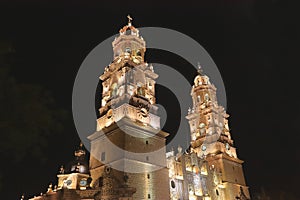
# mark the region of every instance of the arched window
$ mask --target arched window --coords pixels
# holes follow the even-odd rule
[[[174,180],[171,180],[171,187],[174,189],[176,186]]]
[[[197,101],[200,102],[201,102],[201,98],[199,94],[197,97]]]
[[[102,187],[103,185],[103,177],[100,177],[99,180],[99,184],[98,182],[99,187]]]
[[[131,53],[131,51],[130,47],[126,47],[125,50],[126,53]]]
[[[117,83],[113,83],[111,86],[111,96],[113,96],[113,97],[117,95],[118,90],[117,86],[118,87]]]

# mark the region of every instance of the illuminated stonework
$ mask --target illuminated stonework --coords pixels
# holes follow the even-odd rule
[[[194,82],[191,93],[193,104],[186,117],[190,125],[191,145],[188,150],[184,150],[179,146],[176,155],[175,151],[167,152],[165,148],[167,133],[160,130],[160,118],[157,114],[157,109],[155,95],[155,80],[159,77],[154,71],[153,66],[145,62],[144,57],[146,49],[146,44],[139,32],[132,24],[130,15],[128,18],[128,24],[121,29],[119,35],[112,43],[114,59],[105,69],[100,78],[102,82],[102,93],[101,106],[99,110],[100,116],[97,120],[96,132],[88,137],[91,142],[91,152],[89,163],[84,161],[86,154],[82,143],[75,152],[75,160],[65,167],[62,165],[57,176],[58,180],[57,187],[50,184],[46,193],[33,198],[33,200],[43,199],[90,200],[140,200],[144,199],[165,200],[224,200],[249,199],[249,192],[245,182],[242,167],[243,161],[238,159],[228,127],[228,115],[222,106],[218,105],[215,86],[211,84],[208,77],[199,70]],[[139,152],[142,156],[133,157],[125,152]],[[114,145],[125,151],[118,152],[112,150]],[[159,150],[158,152],[150,156],[142,154]]]
[[[156,129],[160,129],[160,118],[156,115],[157,111],[157,107],[155,105],[155,79],[159,76],[154,72],[152,64],[150,65],[144,61],[144,56],[146,49],[145,42],[141,36],[139,36],[139,32],[133,25],[132,27],[131,21],[120,30],[120,34],[112,43],[114,54],[114,59],[112,63],[104,69],[104,73],[99,77],[102,81],[102,89],[103,87],[101,106],[99,110],[101,116],[97,121],[97,131],[101,130],[105,127],[110,126],[113,122],[117,122],[123,118],[127,117],[135,121],[139,121]]]
[[[120,31],[120,34],[112,43],[114,54],[114,60],[105,68],[104,72],[100,77],[103,87],[101,106],[99,110],[100,116],[97,121],[97,131],[88,137],[91,142],[91,147],[90,170],[92,181],[91,186],[95,188],[99,187],[99,179],[105,181],[106,170],[108,166],[111,167],[110,175],[112,179],[117,180],[114,185],[112,181],[112,189],[105,196],[101,195],[101,200],[114,198],[115,192],[115,188],[125,183],[123,179],[126,175],[126,183],[128,187],[135,188],[136,192],[132,195],[132,199],[138,200],[143,199],[169,199],[168,174],[168,169],[166,168],[165,145],[165,139],[168,134],[160,130],[160,118],[157,114],[158,107],[155,104],[155,80],[158,76],[154,71],[153,66],[144,61],[144,57],[146,49],[146,43],[140,35],[138,30],[133,26],[129,17],[128,25],[124,26]],[[160,151],[154,155],[149,156],[142,154],[155,151],[156,150]],[[142,155],[133,156],[129,153],[123,152],[134,152]],[[113,151],[115,145],[123,151]]]
[[[236,150],[233,145],[227,119],[229,115],[225,111],[223,107],[218,104],[216,96],[216,89],[214,85],[210,83],[209,78],[203,74],[199,64],[198,74],[194,80],[194,84],[192,88],[191,93],[193,104],[192,108],[188,110],[188,114],[186,117],[189,121],[191,137],[191,145],[189,150],[183,153],[181,147],[178,148],[178,153],[175,155],[174,151],[167,153],[167,161],[169,170],[170,192],[172,200],[183,199],[204,199],[219,200],[250,199],[249,191],[244,178],[242,166],[243,161],[237,158]]]

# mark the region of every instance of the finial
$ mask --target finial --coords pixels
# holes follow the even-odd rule
[[[79,145],[79,147],[77,147],[77,151],[76,149],[74,153],[76,157],[83,157],[81,156],[85,155],[86,152],[85,152],[82,141],[81,141]]]
[[[75,170],[77,172],[81,171],[80,170],[80,165],[82,165],[78,162],[76,167]]]
[[[198,73],[198,74],[202,75],[203,74],[203,70],[201,65],[199,61],[197,64],[198,67],[198,71],[197,69]]]
[[[150,64],[150,67],[149,67],[152,72],[154,72],[153,66],[154,65]]]
[[[172,146],[171,149],[172,153],[174,150],[174,148]]]
[[[54,191],[52,189],[52,183],[50,183],[48,187],[47,193]]]
[[[65,170],[63,165],[61,165],[59,172],[60,174],[64,174]]]
[[[179,144],[177,149],[179,154],[183,153],[182,152],[182,148]]]
[[[55,185],[53,191],[56,192],[57,190],[57,185]]]
[[[128,26],[131,26],[131,21],[133,20],[131,16],[129,14],[127,15],[128,21]]]

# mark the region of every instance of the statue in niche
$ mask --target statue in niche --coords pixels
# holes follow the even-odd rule
[[[111,96],[114,97],[117,95],[118,91],[118,87],[117,83],[113,83],[111,86]]]
[[[138,96],[145,96],[145,88],[143,87],[138,87],[137,92]]]

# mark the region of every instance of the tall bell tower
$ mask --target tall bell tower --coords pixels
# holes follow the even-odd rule
[[[222,106],[218,105],[216,94],[216,87],[210,83],[209,77],[206,76],[203,72],[200,65],[199,66],[198,74],[194,80],[194,84],[192,88],[191,93],[193,104],[192,108],[188,112],[187,118],[189,122],[191,135],[191,145],[192,151],[196,153],[197,157],[206,161],[210,169],[214,170],[213,184],[209,184],[208,195],[213,199],[250,199],[248,188],[245,182],[242,166],[243,161],[237,157],[236,149],[233,144],[228,124],[228,115]]]
[[[154,71],[153,66],[145,62],[144,57],[146,46],[145,42],[139,34],[139,30],[132,25],[132,18],[128,15],[128,24],[121,29],[118,37],[112,42],[114,57],[112,63],[105,67],[104,73],[100,76],[103,88],[101,106],[99,110],[100,116],[97,120],[97,131],[88,137],[91,143],[90,171],[92,178],[92,187],[97,188],[101,188],[101,192],[98,197],[106,200],[119,199],[120,190],[117,188],[131,188],[132,196],[130,199],[142,200],[140,199],[169,199],[168,169],[166,167],[166,160],[165,156],[166,152],[165,145],[167,133],[160,130],[160,119],[156,112],[158,108],[155,104],[155,80],[158,76]]]

